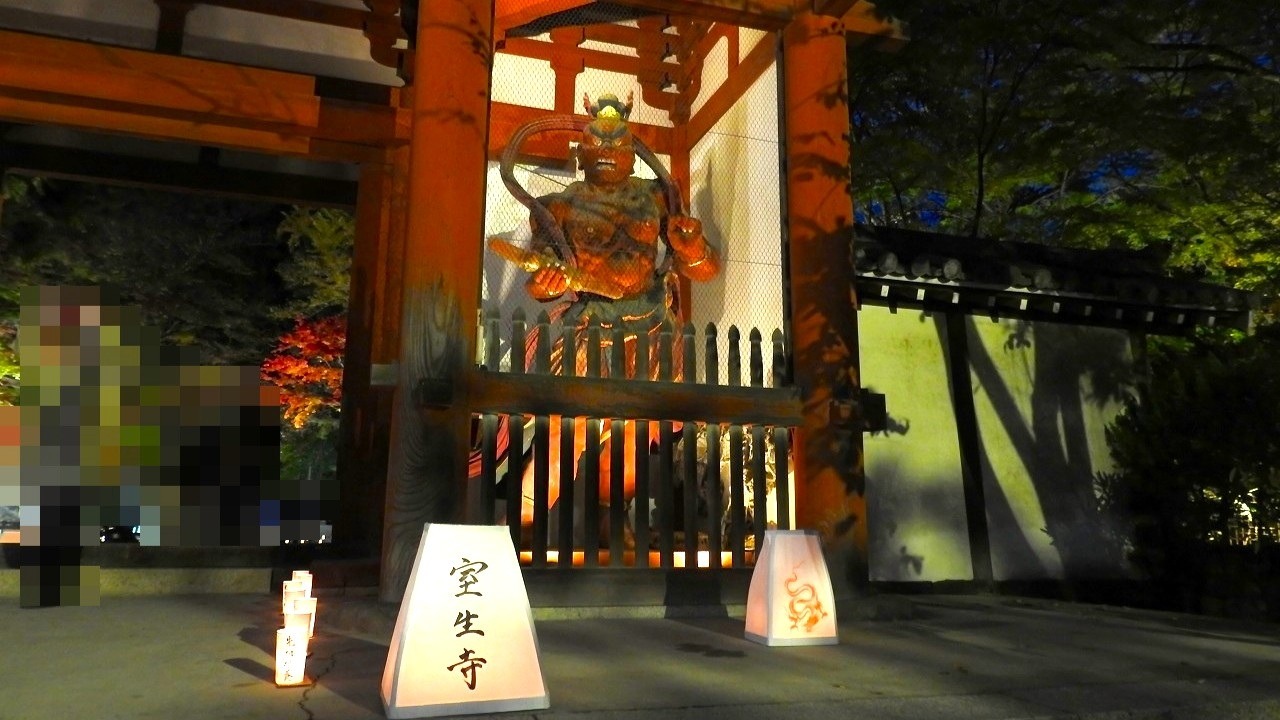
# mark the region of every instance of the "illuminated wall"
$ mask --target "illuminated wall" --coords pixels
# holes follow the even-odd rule
[[[1120,410],[1118,396],[1126,385],[1132,362],[1131,339],[1124,331],[1066,325],[965,317],[973,393],[994,580],[1110,577],[1125,572],[1119,554],[1107,540],[1115,534],[1096,514],[1093,486],[1094,474],[1111,468],[1104,429]],[[956,416],[946,375],[945,328],[941,317],[905,309],[893,314],[883,307],[865,307],[860,315],[863,385],[887,396],[890,430],[865,437],[871,579],[877,581],[935,581],[972,579]]]
[[[969,351],[983,461],[984,486],[995,580],[1111,576],[1122,570],[1118,556],[1106,541],[1109,529],[1097,517],[1092,485],[1095,473],[1113,468],[1105,439],[1105,427],[1121,410],[1117,395],[1125,386],[1132,363],[1131,337],[1124,331],[1052,323],[998,322],[979,317],[969,322]]]
[[[868,518],[868,548],[872,581],[923,581],[964,580],[972,578],[956,424],[946,373],[944,330],[939,316],[926,316],[917,310],[901,310],[894,315],[886,308],[865,306],[859,315],[863,387],[885,394],[891,422],[889,432],[864,436]]]

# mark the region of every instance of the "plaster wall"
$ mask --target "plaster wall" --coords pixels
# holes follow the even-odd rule
[[[727,328],[736,324],[745,339],[750,329],[758,327],[767,341],[773,331],[784,327],[780,191],[781,179],[776,66],[771,66],[691,151],[691,214],[702,220],[707,239],[720,249],[724,260],[721,275],[705,283],[691,284],[691,319],[699,330],[712,321],[720,328],[721,357],[725,357]]]
[[[891,424],[887,432],[864,436],[870,580],[876,581],[915,582],[972,579],[957,430],[947,375],[943,318],[905,309],[893,314],[887,308],[866,306],[859,312],[861,378],[866,389],[885,394]]]
[[[1114,467],[1105,441],[1105,427],[1120,411],[1119,395],[1128,382],[1133,360],[1131,337],[1126,331],[1048,323],[970,318],[968,325],[970,365],[981,448],[981,457],[994,577],[999,580],[1113,577],[1125,573],[1121,556],[1106,539],[1118,531],[1097,515],[1093,479],[1096,473]]]
[[[1104,430],[1120,410],[1119,395],[1128,382],[1133,360],[1130,335],[1118,330],[968,317],[964,319],[969,344],[969,365],[981,451],[980,464],[995,580],[1082,579],[1123,576],[1126,570],[1120,554],[1108,541],[1118,530],[1097,515],[1092,477],[1112,467]],[[945,329],[939,318],[912,311],[893,313],[881,307],[865,307],[860,314],[861,360],[864,386],[887,396],[890,429],[865,438],[871,579],[877,581],[972,580],[957,423],[946,372]]]

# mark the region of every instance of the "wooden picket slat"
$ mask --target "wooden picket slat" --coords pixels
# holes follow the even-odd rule
[[[744,459],[743,455],[744,435],[742,425],[733,424],[729,430],[731,500],[730,513],[730,541],[733,567],[743,567],[745,563],[744,547],[746,530],[745,516]]]
[[[669,420],[662,420],[659,424],[659,482],[657,503],[658,509],[660,542],[659,543],[660,562],[662,569],[670,569],[674,567],[674,518],[672,478],[673,474],[673,456],[674,434],[673,423]],[[671,323],[664,321],[658,336],[659,380],[666,381],[673,381],[673,342]]]
[[[717,423],[708,423],[706,427],[707,449],[707,470],[708,534],[709,567],[713,569],[721,568],[722,528],[721,440],[721,426]],[[709,322],[704,331],[705,346],[704,369],[704,383],[709,386],[718,386],[720,373],[716,326]]]
[[[625,478],[634,473],[634,567],[648,567],[650,543],[655,532],[660,567],[674,568],[676,550],[685,552],[685,567],[696,567],[705,536],[710,568],[722,568],[721,550],[729,551],[732,567],[745,567],[750,543],[758,554],[767,526],[767,475],[774,472],[778,528],[790,528],[790,428],[798,418],[798,394],[789,384],[789,363],[781,330],[771,333],[767,373],[764,341],[758,328],[750,330],[745,359],[741,331],[732,325],[724,335],[727,357],[720,358],[720,329],[707,323],[700,342],[693,326],[664,322],[655,335],[641,333],[628,341],[620,328],[603,329],[594,320],[581,327],[552,320],[542,311],[531,329],[519,308],[511,315],[510,340],[504,347],[499,314],[490,307],[481,319],[485,353],[478,372],[465,380],[476,411],[480,441],[479,521],[491,523],[496,518],[498,457],[504,413],[508,435],[506,505],[510,536],[538,568],[549,564],[551,547],[559,550],[559,567],[571,568],[577,551],[589,566],[600,565],[601,544],[608,542],[610,567],[626,566],[628,511]],[[575,527],[574,488],[580,481],[582,508]],[[524,451],[529,425],[533,467],[528,469]],[[522,517],[525,492],[532,495],[532,516]],[[674,477],[676,441],[681,444],[680,478]],[[552,473],[560,485],[557,499],[550,498]],[[675,546],[676,525],[683,528],[684,542]],[[523,486],[526,469],[533,484],[529,491]],[[552,447],[552,427],[560,432],[556,447]],[[679,498],[673,492],[676,479],[683,484]],[[556,504],[556,531],[552,534],[552,509]],[[698,512],[705,492],[706,517]],[[650,449],[653,439],[657,447],[656,465]]]
[[[524,469],[524,426],[525,418],[523,414],[511,414],[508,418],[509,443],[507,456],[506,491],[506,507],[508,524],[514,546],[518,548],[522,547],[522,488]],[[525,314],[522,309],[517,308],[512,317],[510,372],[514,374],[523,374],[525,370],[525,348],[526,333]]]
[[[774,427],[773,432],[775,459],[775,490],[777,498],[777,521],[779,529],[791,529],[790,524],[789,449],[789,430],[784,427]]]
[[[650,423],[643,419],[636,419],[636,440],[634,460],[636,483],[633,501],[634,515],[635,566],[645,568],[649,566],[650,532],[650,454]],[[635,341],[636,363],[636,376],[641,376],[643,372],[648,372],[649,364],[649,336],[643,333],[638,335]]]
[[[493,414],[483,414],[480,423],[481,447],[481,469],[479,493],[480,519],[483,524],[492,525],[495,521],[497,451],[498,425],[498,416]]]
[[[623,566],[626,521],[625,476],[625,422],[619,418],[613,418],[611,422],[610,436],[609,549],[609,564],[613,567]],[[609,376],[615,378],[625,378],[625,334],[621,328],[615,327],[610,334],[610,355]]]
[[[577,421],[572,416],[562,415],[561,420],[558,514],[559,568],[572,569],[573,565],[574,537],[574,508],[576,460],[574,456],[574,440]],[[565,323],[562,328],[561,341],[561,375],[568,377],[575,375],[577,366],[576,337],[573,326]]]
[[[697,424],[695,418],[685,418],[682,429],[682,480],[683,490],[681,503],[683,508],[683,526],[685,541],[685,557],[686,567],[696,567],[698,544],[697,502],[698,498],[697,452]],[[680,350],[682,358],[683,381],[687,384],[695,384],[697,379],[697,371],[695,341],[695,332],[692,324],[685,324],[680,333]]]
[[[574,546],[573,532],[574,528],[574,473],[576,466],[573,453],[574,449],[575,417],[561,416],[558,523],[559,568],[571,569]]]
[[[765,447],[765,428],[760,425],[753,425],[750,430],[751,442],[751,469],[753,502],[753,528],[755,539],[755,552],[759,552],[762,547],[765,531],[767,527],[767,485]]]
[[[549,437],[550,433],[549,418],[544,415],[537,415],[534,420],[533,453],[534,470],[532,541],[532,566],[541,568],[546,566],[549,493]]]

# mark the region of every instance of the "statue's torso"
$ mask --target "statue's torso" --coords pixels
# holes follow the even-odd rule
[[[574,254],[579,271],[614,280],[625,289],[625,297],[644,294],[660,280],[655,273],[659,235],[662,227],[663,211],[653,181],[631,178],[628,184],[611,192],[602,191],[584,182],[575,182],[558,194],[547,198],[547,204],[562,221],[565,237]]]

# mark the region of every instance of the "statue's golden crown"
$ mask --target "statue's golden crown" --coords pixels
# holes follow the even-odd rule
[[[604,94],[599,96],[596,102],[592,102],[588,94],[584,93],[583,98],[583,106],[587,114],[598,120],[610,120],[626,122],[631,112],[633,105],[634,93],[629,94],[626,104],[621,102],[617,96],[612,94]]]

